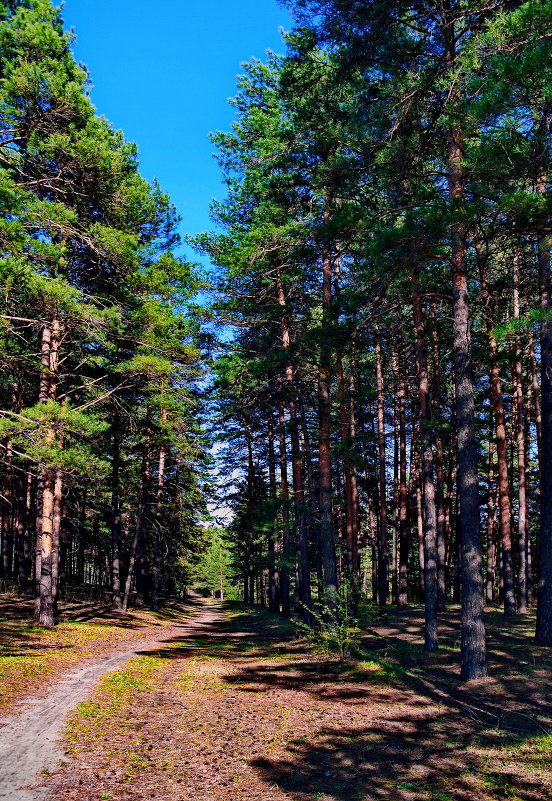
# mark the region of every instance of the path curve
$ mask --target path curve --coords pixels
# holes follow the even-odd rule
[[[135,644],[135,649],[118,652],[93,663],[77,669],[64,678],[46,697],[29,701],[19,713],[0,720],[0,801],[47,801],[47,789],[37,786],[42,771],[56,769],[65,755],[58,742],[68,713],[88,698],[94,685],[106,674],[117,669],[130,660],[149,651],[154,651],[176,637],[182,638],[195,633],[204,625],[209,625],[220,614],[220,610],[207,607],[196,612],[181,622],[166,628],[156,636],[143,638]]]

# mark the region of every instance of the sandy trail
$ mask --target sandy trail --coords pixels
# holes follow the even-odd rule
[[[98,661],[75,670],[58,683],[46,697],[26,702],[21,712],[0,720],[0,801],[44,801],[48,798],[47,790],[39,786],[41,771],[56,769],[65,755],[58,742],[68,713],[88,698],[93,687],[104,675],[119,668],[128,661],[148,651],[154,651],[171,640],[197,634],[197,630],[212,623],[220,614],[206,607],[179,623],[166,628],[152,636],[147,636],[134,643],[136,648],[112,654]]]

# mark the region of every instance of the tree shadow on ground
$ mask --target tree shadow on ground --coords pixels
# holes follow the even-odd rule
[[[549,797],[542,783],[515,770],[485,771],[486,766],[482,757],[475,752],[468,732],[452,741],[450,732],[436,732],[431,726],[432,721],[417,725],[407,716],[393,722],[386,732],[379,721],[369,728],[347,730],[327,728],[318,733],[316,743],[300,742],[289,745],[284,759],[255,759],[251,764],[257,769],[268,786],[277,786],[291,794],[296,801],[316,798],[325,801],[363,801],[403,799],[407,801],[471,801],[495,798],[522,798],[526,801],[541,801]]]
[[[73,643],[61,641],[70,638],[73,627],[66,628],[58,626],[48,631],[34,622],[33,617],[34,600],[30,597],[8,594],[0,597],[0,657],[39,657],[52,652],[73,649]],[[61,624],[91,624],[99,630],[120,629],[127,631],[139,631],[147,624],[148,628],[162,628],[165,624],[180,621],[198,606],[197,602],[171,601],[157,613],[147,611],[147,619],[142,619],[133,612],[125,613],[112,611],[110,604],[82,601],[61,602],[57,621]],[[47,639],[42,636],[46,632],[50,632],[51,639]]]
[[[550,755],[532,757],[533,739],[552,730],[552,711],[546,695],[550,685],[550,655],[543,649],[535,649],[531,643],[532,617],[507,620],[496,614],[488,615],[489,655],[492,679],[462,686],[458,680],[459,610],[453,609],[440,616],[441,653],[425,654],[422,647],[423,619],[420,609],[410,609],[381,620],[363,638],[361,659],[347,662],[314,655],[304,641],[294,638],[292,628],[265,612],[251,610],[223,621],[200,623],[154,652],[159,657],[178,661],[201,655],[231,661],[233,670],[223,677],[224,682],[240,692],[262,694],[274,699],[309,697],[311,709],[335,708],[341,721],[337,726],[322,724],[309,734],[286,743],[283,756],[255,758],[249,762],[268,787],[279,787],[297,801],[396,801],[479,801],[501,799],[540,801],[551,798],[541,765],[550,763]]]

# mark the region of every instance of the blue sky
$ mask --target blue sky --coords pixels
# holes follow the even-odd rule
[[[263,58],[267,49],[283,52],[279,27],[290,28],[290,15],[274,0],[198,0],[157,0],[65,0],[64,11],[66,29],[74,28],[77,38],[75,49],[77,59],[89,68],[93,84],[92,99],[99,113],[104,115],[131,140],[138,143],[142,175],[149,180],[156,178],[170,195],[183,219],[182,233],[195,233],[212,228],[207,212],[212,197],[222,197],[224,193],[209,137],[209,131],[229,129],[234,114],[227,100],[234,95],[241,63],[253,57]]]

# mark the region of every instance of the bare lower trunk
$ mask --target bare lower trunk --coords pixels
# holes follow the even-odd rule
[[[424,554],[425,614],[425,651],[435,651],[438,647],[437,614],[437,540],[432,438],[431,427],[431,404],[429,392],[427,349],[424,334],[423,314],[418,271],[414,270],[412,274],[414,327],[416,335],[416,346],[418,377],[420,410],[420,440],[422,457]]]
[[[112,447],[111,500],[111,543],[112,547],[111,562],[111,580],[112,606],[113,610],[118,611],[122,609],[120,567],[121,520],[120,499],[120,413],[116,400],[113,411],[112,431],[113,441]]]
[[[348,581],[353,585],[355,579],[354,550],[354,510],[352,488],[352,471],[350,455],[351,439],[349,424],[349,417],[345,394],[345,385],[341,350],[338,347],[336,362],[337,370],[339,406],[341,429],[341,437],[343,476],[345,495],[345,514],[347,567],[346,572]]]
[[[488,489],[487,512],[487,560],[486,583],[486,599],[488,604],[493,604],[494,600],[494,588],[496,575],[496,552],[495,529],[494,520],[495,516],[494,495],[494,446],[492,438],[492,427],[489,432],[488,455]]]
[[[279,434],[280,468],[280,491],[282,506],[282,565],[280,578],[282,611],[283,617],[290,617],[291,611],[289,562],[290,541],[289,512],[289,491],[287,469],[287,453],[283,391],[283,382],[279,377]]]
[[[494,333],[494,325],[491,307],[491,299],[488,287],[485,259],[479,246],[477,246],[482,293],[485,306],[485,318],[489,348],[490,376],[491,397],[495,423],[498,479],[499,485],[499,520],[502,549],[504,589],[504,611],[506,615],[514,615],[516,611],[512,543],[512,518],[508,467],[506,426],[502,396],[497,344]]]
[[[399,475],[400,469],[399,464],[400,460],[399,423],[399,392],[398,363],[396,351],[392,350],[391,355],[392,370],[394,377],[393,410],[393,511],[391,557],[391,598],[394,605],[399,605],[399,512]]]
[[[421,465],[421,460],[417,452],[414,461],[414,470],[416,490],[417,535],[418,539],[418,545],[419,587],[420,597],[424,601],[425,593],[425,565],[424,542],[424,527],[423,504],[423,481]]]
[[[453,302],[453,358],[456,406],[456,424],[458,448],[458,466],[457,479],[460,514],[458,519],[462,578],[461,676],[463,680],[473,680],[487,675],[485,631],[483,616],[484,611],[482,561],[480,533],[478,483],[478,459],[475,426],[475,412],[471,355],[471,338],[468,291],[466,228],[463,222],[457,222],[452,226]],[[451,138],[449,153],[449,181],[451,200],[456,206],[464,201],[465,183],[462,162],[462,152],[459,132],[455,131]]]
[[[435,491],[436,520],[437,530],[437,597],[438,611],[444,611],[446,607],[447,591],[446,572],[447,558],[445,510],[445,494],[444,457],[442,437],[437,424],[435,436],[435,468],[436,472]],[[435,305],[433,303],[431,314],[432,324],[433,354],[433,388],[432,392],[434,412],[438,420],[441,413],[442,396],[442,383],[439,353],[439,341],[437,329],[437,314]]]
[[[320,344],[320,351],[318,377],[319,454],[320,524],[320,534],[326,603],[331,617],[337,617],[337,598],[338,588],[337,565],[332,512],[332,471],[331,448],[331,411],[330,392],[331,370],[331,354],[326,338]],[[325,250],[322,257],[322,296],[324,329],[327,333],[331,326],[332,279],[332,254]]]
[[[399,463],[399,587],[399,606],[406,606],[408,602],[408,567],[409,545],[408,504],[407,469],[406,415],[406,387],[404,377],[404,366],[399,359]]]
[[[53,555],[53,525],[54,503],[54,483],[55,479],[53,470],[48,470],[44,473],[42,497],[41,528],[41,569],[39,591],[39,606],[37,623],[50,628],[54,625],[54,606],[52,573]]]
[[[13,473],[12,466],[13,448],[12,443],[8,441],[4,450],[4,471],[3,484],[1,496],[2,513],[1,518],[1,539],[2,577],[5,583],[11,578],[12,550],[13,537],[12,518],[13,501],[12,484]]]
[[[388,593],[388,552],[387,535],[386,462],[385,424],[384,411],[384,388],[380,339],[378,334],[376,340],[376,374],[377,398],[378,446],[379,476],[379,499],[378,544],[379,548],[378,559],[378,600],[380,608],[384,609],[387,605]]]
[[[161,536],[163,521],[163,503],[165,476],[166,450],[165,442],[161,442],[159,450],[158,469],[155,522],[153,537],[152,583],[152,607],[155,611],[159,609],[159,597],[161,586]],[[167,422],[167,409],[161,409],[161,438],[165,435],[164,429]]]
[[[522,360],[520,334],[516,332],[514,336],[514,357],[512,369],[513,387],[513,407],[515,423],[515,436],[517,448],[518,466],[518,571],[518,608],[520,613],[526,613],[528,601],[527,592],[527,522],[528,518],[526,482],[525,447],[525,431]],[[519,253],[515,251],[513,259],[513,295],[514,319],[519,321],[520,317],[519,272]]]
[[[145,436],[142,448],[142,459],[135,531],[130,553],[129,566],[122,603],[122,611],[127,612],[131,588],[137,559],[140,555],[140,550],[145,548],[145,540],[147,533],[147,518],[150,495],[152,449],[153,445],[150,416],[148,411],[145,423]],[[141,599],[137,598],[138,605]]]
[[[542,417],[541,442],[540,530],[539,542],[540,548],[537,600],[536,640],[538,645],[552,647],[552,324],[547,318],[552,307],[551,266],[550,252],[552,239],[548,236],[543,236],[538,243],[538,255],[541,308],[545,316],[541,326],[541,413]],[[546,194],[547,175],[543,173],[539,178],[536,190],[542,195]]]
[[[277,498],[276,479],[276,459],[274,443],[274,426],[273,413],[269,411],[268,418],[268,457],[270,502],[272,511],[271,516],[274,520],[274,524],[270,525],[268,533],[268,606],[271,613],[277,612],[279,607],[278,600],[278,575],[276,567],[276,563],[278,547],[277,538],[276,515]]]
[[[243,422],[245,432],[248,456],[247,483],[247,496],[246,500],[247,506],[246,529],[245,556],[244,587],[244,603],[255,604],[255,575],[254,520],[255,496],[255,476],[253,452],[253,445],[249,426],[245,418]]]
[[[42,490],[41,535],[40,541],[41,561],[39,592],[36,614],[37,620],[43,626],[50,627],[54,626],[55,600],[55,580],[57,576],[57,560],[59,556],[59,528],[54,521],[54,511],[56,506],[59,518],[61,483],[61,472],[48,467],[44,472]],[[45,385],[48,400],[55,400],[57,389],[57,378],[61,327],[59,319],[54,316],[48,333],[43,334],[43,347],[46,343],[43,354],[48,350],[49,356],[48,372],[49,380]],[[51,446],[55,440],[55,431],[49,428],[45,435],[46,445]],[[40,393],[42,398],[43,386],[41,382]],[[59,497],[56,505],[56,493]],[[44,333],[48,327],[44,326]]]

